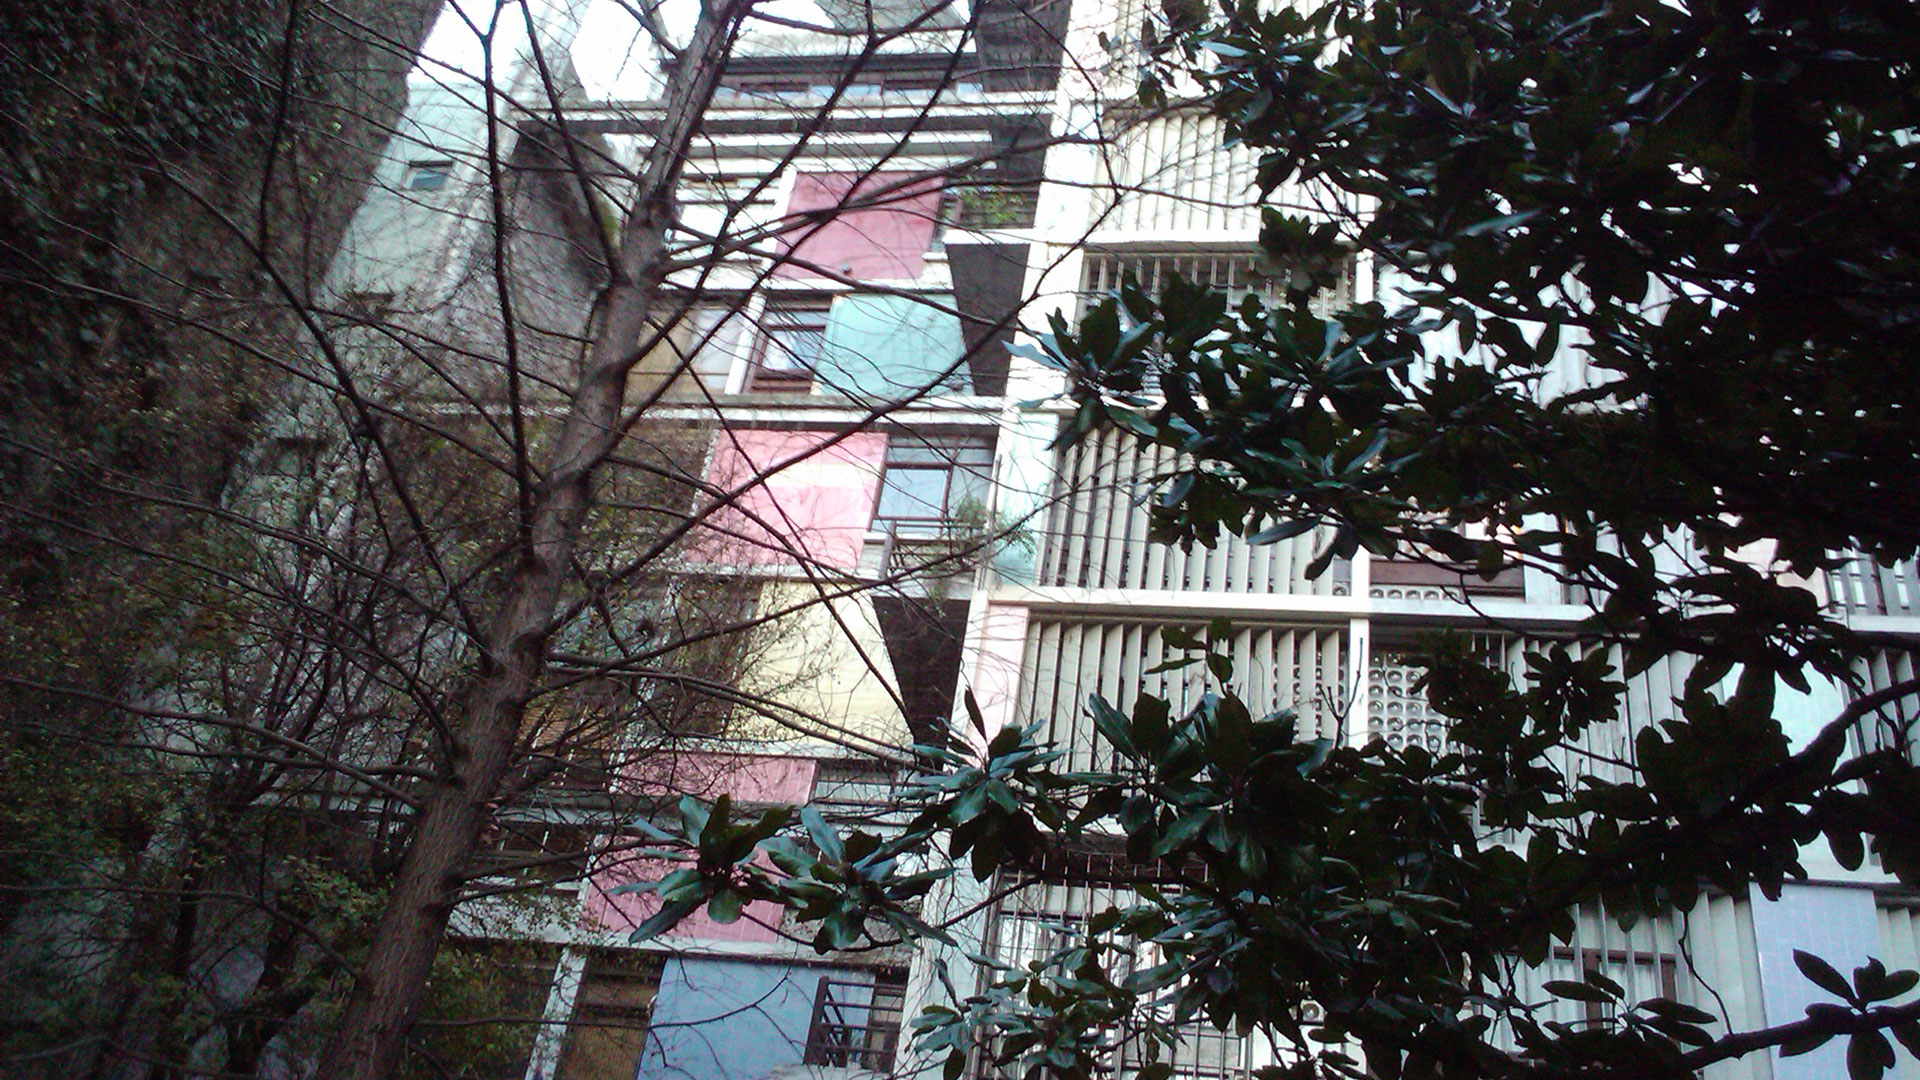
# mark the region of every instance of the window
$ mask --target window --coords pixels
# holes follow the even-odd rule
[[[1037,217],[1039,180],[1002,180],[999,171],[987,169],[973,182],[947,190],[940,212],[941,225],[963,230],[984,230],[1031,227]]]
[[[961,98],[977,98],[983,89],[979,81],[956,81],[946,72],[888,72],[863,71],[857,80],[842,83],[844,74],[823,70],[810,76],[784,76],[756,73],[730,74],[715,88],[714,97],[717,101],[763,101],[799,97],[825,98],[839,89],[843,99],[871,98],[886,95],[914,95],[921,101],[938,92]]]
[[[585,876],[588,867],[590,832],[583,826],[562,821],[521,819],[502,821],[494,834],[483,839],[483,847],[475,856],[483,871],[528,882],[538,881],[560,883],[576,881]]]
[[[735,78],[715,87],[713,96],[718,101],[771,99],[781,96],[799,96],[808,94],[814,85],[805,79],[745,79]]]
[[[453,162],[446,160],[411,161],[404,178],[403,185],[407,191],[437,191],[445,187],[452,173]]]
[[[953,527],[982,526],[991,477],[992,446],[985,438],[936,439],[899,436],[889,442],[874,520],[875,529],[941,532]]]
[[[384,318],[394,310],[395,294],[389,291],[352,291],[341,294],[340,307],[344,315],[357,320],[374,320]]]
[[[828,307],[822,302],[771,305],[760,320],[760,339],[746,389],[750,392],[803,392],[811,389],[815,366],[825,346]]]
[[[1158,1048],[1158,1059],[1171,1068],[1171,1076],[1177,1080],[1229,1080],[1250,1075],[1253,1071],[1248,1062],[1249,1041],[1246,1037],[1218,1030],[1204,1020],[1193,1020],[1176,1026],[1178,1042],[1170,1048]],[[1136,1075],[1147,1059],[1148,1042],[1137,1036],[1122,1047],[1122,1075]]]

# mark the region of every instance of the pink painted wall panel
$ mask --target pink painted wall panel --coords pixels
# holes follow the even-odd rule
[[[990,605],[982,621],[980,649],[969,682],[981,711],[988,738],[1014,722],[1029,614],[1026,606]],[[977,742],[977,735],[969,724],[964,727],[968,740]],[[976,745],[976,749],[984,753],[985,745]]]
[[[810,758],[711,753],[682,753],[649,758],[627,767],[618,783],[622,792],[648,795],[691,794],[709,802],[724,793],[737,804],[748,803],[799,805],[810,799],[818,762]]]
[[[837,440],[831,432],[740,430],[722,433],[708,473],[708,481],[723,492],[747,486],[732,505],[716,512],[695,551],[705,561],[737,565],[762,565],[806,561],[837,569],[856,569],[877,496],[887,440],[882,432],[858,432]]]
[[[653,794],[691,793],[709,802],[724,793],[738,803],[804,804],[811,796],[818,763],[812,759],[734,754],[689,754],[654,759],[631,768],[621,781],[623,790]],[[625,854],[604,857],[591,873],[581,923],[590,930],[627,932],[659,909],[661,899],[650,893],[609,894],[609,890],[622,884],[657,880],[685,864]],[[775,941],[782,911],[778,904],[758,902],[748,905],[740,919],[727,925],[713,922],[702,909],[687,918],[667,937],[685,940],[734,941]]]
[[[884,172],[865,175],[853,173],[803,173],[797,176],[787,211],[789,215],[831,209],[869,197],[876,205],[842,211],[821,222],[799,226],[782,243],[782,249],[794,258],[862,281],[917,279],[923,267],[925,254],[932,241],[940,197],[938,180],[913,181],[914,173]],[[820,271],[789,261],[775,268],[776,277],[820,277]]]
[[[598,864],[590,880],[582,914],[582,927],[595,931],[628,932],[659,909],[661,901],[657,895],[643,892],[611,895],[606,891],[624,883],[654,881],[685,865],[658,859],[609,857]],[[744,941],[775,942],[783,910],[780,904],[758,901],[748,904],[738,920],[725,924],[713,922],[703,908],[686,917],[675,929],[662,937],[669,940]]]

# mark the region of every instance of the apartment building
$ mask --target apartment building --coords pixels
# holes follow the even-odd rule
[[[1194,111],[1143,112],[1132,103],[1126,49],[1137,12],[1102,0],[1011,0],[929,18],[915,6],[821,4],[841,34],[765,26],[744,36],[711,105],[683,187],[686,250],[711,250],[672,278],[657,340],[629,386],[651,423],[669,425],[705,516],[681,568],[767,629],[736,664],[746,704],[628,764],[615,736],[568,795],[529,806],[509,847],[583,852],[531,905],[480,905],[460,926],[468,942],[531,941],[521,1002],[540,1016],[505,1072],[566,1080],[736,1080],[914,1071],[901,1019],[943,995],[965,949],[818,956],[767,909],[724,924],[700,913],[660,940],[632,947],[628,933],[658,902],[618,887],[659,877],[663,863],[589,840],[615,809],[682,792],[744,804],[812,804],[840,822],[880,821],[909,744],[939,738],[966,688],[994,726],[1039,724],[1080,765],[1102,755],[1082,702],[1096,692],[1125,710],[1143,692],[1179,701],[1200,690],[1198,672],[1156,670],[1174,651],[1167,634],[1225,617],[1248,704],[1297,710],[1304,735],[1443,747],[1447,725],[1415,691],[1411,649],[1421,632],[1450,627],[1516,666],[1527,643],[1569,636],[1593,605],[1546,574],[1513,571],[1489,580],[1435,562],[1354,557],[1315,567],[1325,534],[1186,550],[1150,542],[1142,499],[1173,458],[1112,430],[1059,446],[1061,375],[1018,352],[1019,330],[1133,276],[1150,286],[1175,274],[1231,292],[1278,294],[1260,257],[1249,153],[1224,148],[1218,121]],[[1806,854],[1814,879],[1781,895],[1705,893],[1692,910],[1624,930],[1598,906],[1578,912],[1576,936],[1543,966],[1516,973],[1522,988],[1599,970],[1639,999],[1665,995],[1710,1011],[1730,1031],[1793,1021],[1823,995],[1795,970],[1792,949],[1811,949],[1844,968],[1869,956],[1915,966],[1920,907],[1871,864],[1848,872],[1822,848]],[[485,125],[457,92],[422,88],[338,272],[337,292],[418,311],[462,305],[459,267],[484,236],[474,204]],[[567,253],[591,249],[604,209],[566,189],[567,163],[543,133],[564,129],[614,178],[647,147],[658,102],[602,101],[576,83],[558,113],[507,125],[530,209],[521,218],[539,304],[557,326],[592,302]],[[941,895],[970,947],[1015,967],[1041,956],[1113,895],[1066,870],[1057,878]],[[1920,635],[1920,573],[1866,566],[1809,584],[1857,627]],[[1588,735],[1598,758],[1632,760],[1634,732],[1673,715],[1685,659],[1670,658],[1629,679],[1627,714]],[[1272,1041],[1195,1027],[1172,1058],[1181,1080],[1233,1080],[1281,1058]],[[1714,1079],[1840,1076],[1841,1042],[1798,1058],[1755,1055],[1708,1069]],[[1834,687],[1781,698],[1789,731],[1803,737],[1845,703]],[[1894,646],[1864,674],[1878,688],[1913,675],[1912,655]],[[1329,307],[1391,287],[1357,263]],[[1135,1063],[1116,1047],[1117,1075]]]

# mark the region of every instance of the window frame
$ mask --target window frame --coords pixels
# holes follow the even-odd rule
[[[451,181],[455,163],[450,159],[433,158],[409,161],[402,179],[402,189],[408,192],[435,192],[445,190]]]
[[[748,393],[811,393],[817,377],[816,366],[825,350],[827,329],[831,313],[831,299],[811,296],[770,299],[754,323],[755,337],[743,390]],[[809,357],[778,343],[780,335],[796,333],[818,333],[817,342]],[[776,348],[794,363],[775,367],[767,363]]]
[[[944,534],[957,524],[952,519],[956,504],[956,482],[964,470],[984,496],[991,491],[995,443],[990,435],[972,435],[909,437],[896,435],[889,438],[875,497],[870,529],[876,532],[927,536]],[[944,480],[939,505],[927,514],[884,513],[891,482],[902,472],[944,474]],[[896,451],[932,453],[946,456],[931,460],[895,460]],[[910,495],[905,497],[924,504],[925,500]]]

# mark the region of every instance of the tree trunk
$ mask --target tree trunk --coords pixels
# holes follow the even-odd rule
[[[667,232],[675,217],[675,193],[687,147],[698,128],[748,0],[712,0],[702,6],[700,19],[667,87],[665,117],[625,221],[616,263],[598,309],[598,323],[545,478],[532,493],[530,521],[523,534],[521,554],[488,632],[480,671],[466,696],[465,718],[450,749],[450,775],[432,785],[338,1028],[317,1073],[318,1080],[385,1080],[396,1072],[432,962],[439,948],[467,865],[495,808],[492,803],[511,764],[527,703],[545,664],[547,636],[591,501],[594,476],[619,439],[626,380],[665,272]]]

